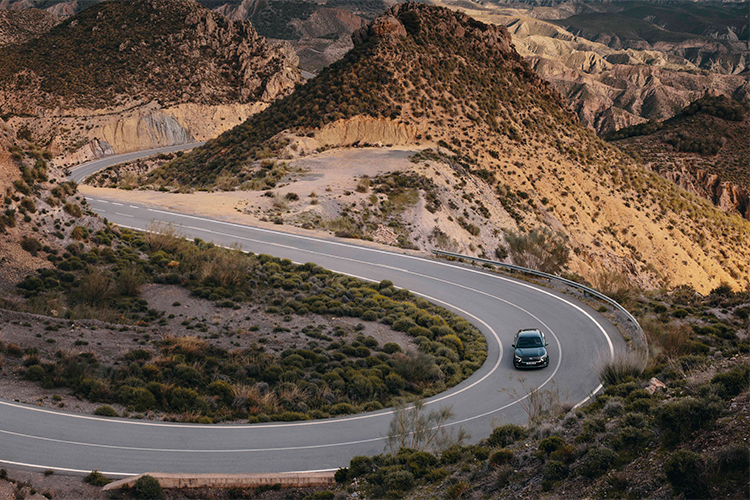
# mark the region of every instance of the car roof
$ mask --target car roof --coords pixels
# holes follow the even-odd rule
[[[524,336],[522,337],[542,336],[542,334],[540,330],[536,329],[526,329],[522,330],[519,330],[517,334],[519,337]]]

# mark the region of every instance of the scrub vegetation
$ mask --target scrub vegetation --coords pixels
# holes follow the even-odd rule
[[[220,310],[234,311],[248,305],[277,319],[273,332],[289,332],[286,324],[296,318],[310,318],[310,323],[294,333],[308,339],[308,344],[273,353],[266,348],[264,339],[230,350],[211,341],[223,335],[240,337],[248,332],[236,329],[210,330],[204,322],[186,319],[183,335],[164,335],[144,341],[111,362],[99,359],[95,349],[86,349],[87,341],[76,342],[83,351],[59,351],[49,360],[33,349],[13,344],[0,344],[0,351],[6,359],[19,359],[25,377],[47,388],[68,387],[79,397],[100,403],[119,404],[134,413],[158,412],[170,419],[210,423],[227,420],[267,421],[321,418],[383,408],[400,400],[432,395],[456,384],[480,367],[486,356],[486,342],[478,331],[463,319],[385,281],[375,284],[336,274],[311,263],[297,265],[288,260],[217,247],[201,240],[185,241],[165,226],[143,234],[110,226],[68,246],[52,269],[42,269],[17,284],[25,300],[4,305],[31,312],[65,311],[49,328],[54,330],[67,321],[84,318],[100,319],[116,325],[113,330],[143,332],[167,323],[165,312],[154,309],[139,294],[148,282],[186,287],[192,296],[207,301]],[[355,330],[362,331],[365,323],[378,323],[406,336],[417,348],[404,351],[394,341],[381,344],[374,337],[354,334],[348,340],[342,327],[328,328],[314,318],[358,318]],[[96,411],[102,415],[112,415],[112,407],[102,406]]]
[[[591,403],[576,409],[558,397],[543,397],[545,418],[535,418],[530,412],[527,426],[508,424],[496,426],[486,438],[473,445],[452,444],[446,447],[415,446],[405,440],[390,453],[371,457],[353,457],[349,466],[337,472],[337,481],[369,498],[506,498],[553,496],[580,498],[747,498],[750,449],[746,441],[737,437],[748,435],[747,407],[750,402],[750,369],[748,365],[750,292],[734,292],[722,285],[704,297],[685,287],[632,299],[631,305],[646,330],[650,346],[650,356],[627,354],[601,365],[604,388]],[[427,421],[427,410],[419,406],[409,409]],[[398,414],[391,428],[400,429]],[[557,396],[553,391],[546,391],[545,396]],[[536,388],[526,387],[528,394]]]

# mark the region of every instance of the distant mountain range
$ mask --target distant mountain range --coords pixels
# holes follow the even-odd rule
[[[709,90],[740,98],[748,96],[748,3],[623,1],[619,2],[475,2],[443,0],[440,5],[462,10],[479,19],[508,26],[516,47],[538,73],[564,95],[583,123],[602,133],[654,119],[664,121]],[[200,0],[203,5],[235,20],[250,20],[261,35],[271,39],[286,40],[296,51],[301,69],[316,72],[342,57],[352,47],[351,34],[387,7],[382,0],[330,0],[324,3],[299,0]],[[61,14],[69,14],[90,5],[93,1],[63,2],[52,0],[3,0],[0,7],[16,9],[35,6]]]

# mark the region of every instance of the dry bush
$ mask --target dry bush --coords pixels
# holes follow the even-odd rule
[[[688,324],[671,322],[665,325],[661,322],[652,318],[645,318],[640,322],[648,341],[654,352],[652,356],[657,357],[662,355],[669,359],[674,359],[684,354],[688,353],[691,328]]]
[[[395,407],[394,415],[390,423],[387,439],[387,447],[395,454],[402,448],[408,448],[420,451],[442,451],[455,444],[461,444],[470,437],[462,427],[455,432],[446,430],[446,424],[454,415],[451,406],[443,407],[427,412],[424,407],[423,399],[418,399],[411,406],[401,403]]]
[[[631,287],[628,281],[626,274],[618,271],[603,270],[594,277],[595,286],[597,290],[622,305],[630,303],[632,298],[631,293]]]
[[[542,389],[527,384],[524,378],[518,378],[522,391],[520,392],[515,389],[501,389],[518,400],[519,404],[527,414],[529,423],[536,424],[548,416],[566,411],[570,408],[569,404],[561,399],[560,392],[558,386],[553,382],[550,389]]]
[[[205,283],[215,282],[225,287],[229,287],[236,286],[242,283],[248,273],[249,263],[246,255],[240,251],[227,251],[223,249],[212,249],[208,256],[208,260],[203,262],[199,270],[198,275],[201,281]]]
[[[615,351],[614,357],[610,357],[609,353],[602,353],[594,364],[595,370],[599,375],[601,382],[606,385],[615,385],[626,381],[632,378],[637,379],[645,369],[648,363],[648,356],[644,351],[627,350]]]
[[[528,233],[510,231],[506,233],[505,237],[513,263],[517,265],[551,274],[557,273],[567,264],[569,257],[569,250],[565,236],[545,227],[535,229]]]
[[[111,277],[109,273],[98,268],[94,267],[90,267],[86,275],[81,280],[78,289],[78,293],[81,300],[87,305],[91,307],[102,303],[110,297],[113,291],[113,285]]]
[[[164,338],[164,342],[166,345],[166,351],[171,353],[176,352],[188,355],[195,355],[207,350],[208,344],[206,341],[195,336],[184,336],[180,337],[168,336]]]
[[[162,250],[169,252],[174,252],[182,245],[183,241],[174,225],[159,221],[151,221],[148,231],[144,234],[144,239],[149,246],[150,252],[156,252]]]

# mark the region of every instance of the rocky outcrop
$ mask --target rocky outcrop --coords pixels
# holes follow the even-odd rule
[[[750,191],[733,183],[721,180],[719,175],[700,170],[694,174],[683,168],[662,173],[665,177],[681,187],[702,197],[709,199],[719,208],[728,212],[737,212],[745,219],[750,220]]]
[[[344,146],[369,144],[374,145],[394,145],[409,144],[416,141],[417,129],[413,126],[387,119],[364,116],[357,116],[350,119],[338,121],[325,126],[315,133],[315,140],[322,146]]]
[[[500,21],[506,24],[513,37],[514,46],[540,76],[544,78],[565,97],[570,107],[574,109],[583,123],[601,134],[649,120],[665,120],[674,115],[675,109],[680,109],[709,91],[730,96],[747,86],[747,78],[741,75],[701,71],[697,65],[686,59],[648,47],[638,51],[633,48],[617,49],[576,36],[559,27],[543,21],[502,16]]]

